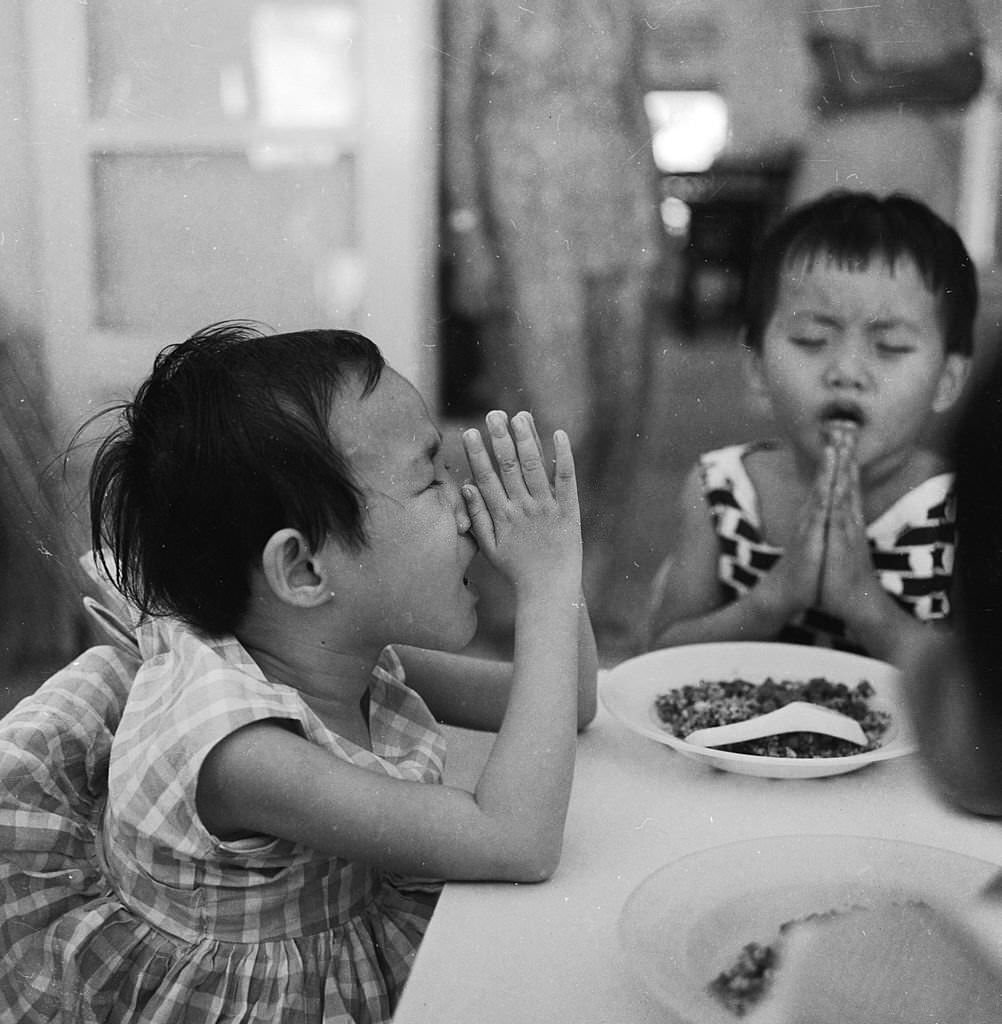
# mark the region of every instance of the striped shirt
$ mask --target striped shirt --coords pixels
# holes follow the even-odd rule
[[[883,588],[910,614],[922,621],[944,620],[950,614],[949,596],[955,547],[954,478],[950,472],[931,477],[907,493],[866,528],[874,571]],[[751,590],[782,556],[782,549],[768,543],[762,534],[758,497],[743,460],[750,452],[769,447],[768,441],[730,446],[703,454],[700,459],[704,495],[719,542],[718,578],[726,604]],[[775,640],[833,647],[856,651],[861,650],[847,636],[844,622],[820,609],[811,609],[784,627]]]

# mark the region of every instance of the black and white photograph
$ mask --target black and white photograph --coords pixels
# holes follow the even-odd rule
[[[0,1021],[38,1024],[1002,1024],[1002,485],[1002,163],[1002,5],[983,0],[5,0],[0,15]]]

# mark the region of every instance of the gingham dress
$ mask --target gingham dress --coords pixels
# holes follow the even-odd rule
[[[389,1020],[438,897],[440,882],[395,878],[364,864],[335,860],[273,836],[227,843],[209,834],[197,815],[195,797],[199,769],[207,753],[225,736],[252,722],[275,717],[295,721],[306,738],[340,758],[398,779],[439,783],[444,761],[444,739],[422,700],[404,684],[402,666],[389,648],[373,672],[369,707],[371,752],[329,731],[293,688],[269,683],[237,640],[212,641],[171,620],[139,627],[143,664],[136,676],[112,747],[107,805],[97,851],[109,891],[56,918],[33,945],[33,960],[18,967],[22,984],[4,1019],[21,1021],[110,1022],[292,1024],[342,1024]]]
[[[950,615],[949,593],[955,548],[954,475],[946,472],[930,478],[907,493],[866,528],[875,573],[884,589],[910,614],[922,621],[943,620]],[[750,591],[782,555],[782,549],[766,542],[762,534],[758,497],[743,461],[750,452],[771,447],[766,441],[730,446],[703,454],[700,458],[704,494],[719,541],[718,576],[725,602],[729,602]],[[776,639],[783,642],[812,644],[856,651],[861,649],[848,638],[843,621],[819,609],[811,609],[784,627]]]

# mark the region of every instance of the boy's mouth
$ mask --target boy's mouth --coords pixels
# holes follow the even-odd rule
[[[829,403],[823,407],[820,416],[821,423],[827,426],[834,425],[846,425],[858,428],[865,424],[865,416],[863,411],[856,403],[847,401],[837,401]]]
[[[827,445],[835,445],[841,441],[850,440],[858,436],[857,431],[865,424],[865,417],[862,409],[856,403],[845,401],[836,401],[827,404],[822,410],[820,418],[823,441]]]

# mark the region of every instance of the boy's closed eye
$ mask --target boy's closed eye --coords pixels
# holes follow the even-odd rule
[[[895,356],[904,355],[909,353],[915,351],[915,346],[911,343],[906,341],[881,338],[875,342],[875,347],[878,354],[884,356]]]
[[[918,346],[916,342],[916,326],[909,321],[896,317],[874,319],[867,327],[867,332],[877,353],[881,355],[896,355],[905,354],[915,351]]]
[[[793,336],[790,340],[795,346],[809,350],[817,350],[822,348],[827,344],[828,338],[825,336],[818,335],[816,336]]]

